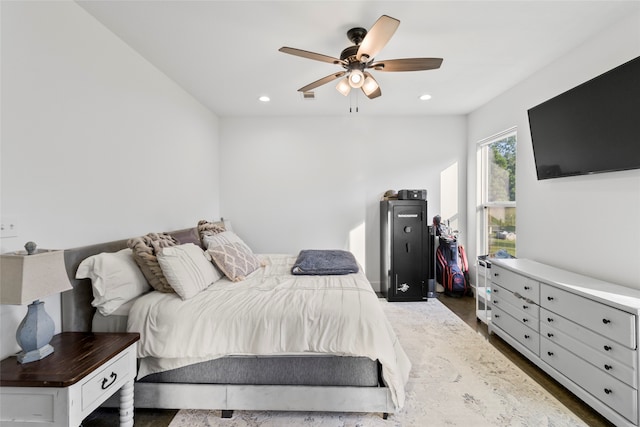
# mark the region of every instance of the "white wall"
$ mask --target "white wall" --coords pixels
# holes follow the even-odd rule
[[[267,118],[221,118],[221,211],[223,216],[231,219],[235,230],[257,252],[297,253],[300,249],[319,248],[351,249],[355,252],[374,288],[379,289],[379,200],[387,189],[428,189],[428,220],[441,212],[441,185],[445,185],[447,193],[446,204],[449,215],[464,218],[459,224],[465,225],[466,169],[466,131],[465,118],[461,116],[423,117],[368,117],[355,114],[345,116],[309,118],[291,117]],[[453,165],[458,165],[457,172],[452,176]],[[451,193],[458,202],[451,203]]]
[[[30,239],[45,248],[67,248],[159,231],[195,226],[198,219],[219,217],[218,119],[73,2],[1,2],[2,36],[1,215],[15,217],[19,228],[19,237],[1,239],[1,252],[19,249]],[[17,350],[14,336],[17,325],[26,312],[26,307],[2,306],[0,310],[1,322],[0,359]],[[46,299],[47,309],[59,326],[59,297]]]
[[[526,110],[629,60],[640,55],[640,14],[636,13],[566,55],[471,114],[468,121],[469,138],[468,142],[469,188],[467,212],[469,230],[475,230],[476,224],[475,164],[476,142],[511,126],[518,126],[517,169],[517,249],[519,258],[529,258],[594,277],[631,287],[640,288],[640,170],[627,171],[576,177],[537,181]],[[476,255],[476,240],[470,241],[471,257]]]

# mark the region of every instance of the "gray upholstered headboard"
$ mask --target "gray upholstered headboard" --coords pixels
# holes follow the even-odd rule
[[[62,293],[61,298],[62,322],[62,331],[77,331],[86,332],[91,331],[92,320],[96,309],[91,304],[93,297],[90,279],[76,279],[75,275],[79,265],[85,258],[104,252],[114,252],[126,248],[128,239],[102,243],[65,250],[64,255],[66,271],[73,289]],[[181,243],[193,242],[199,244],[199,239],[197,228],[190,228],[176,231],[167,232]]]

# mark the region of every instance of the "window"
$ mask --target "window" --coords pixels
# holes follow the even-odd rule
[[[511,129],[479,142],[478,147],[478,155],[479,187],[480,199],[478,228],[479,242],[479,253],[491,256],[516,256],[516,244],[517,240],[516,221],[516,129]]]

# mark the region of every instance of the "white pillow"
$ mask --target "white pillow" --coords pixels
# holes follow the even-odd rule
[[[209,256],[198,246],[192,243],[164,248],[157,254],[157,259],[162,271],[168,282],[179,296],[184,300],[191,298],[221,278],[222,276],[211,262]]]
[[[92,304],[103,316],[108,316],[123,304],[151,290],[150,286],[133,258],[131,249],[127,248],[114,253],[102,253],[84,259],[79,266],[76,275],[77,279],[87,278],[91,279],[94,297]]]

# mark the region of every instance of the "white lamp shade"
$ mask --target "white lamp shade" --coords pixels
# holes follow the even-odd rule
[[[354,88],[361,88],[364,83],[365,77],[362,71],[358,70],[352,70],[348,77],[350,86]]]
[[[0,304],[24,305],[51,295],[72,289],[65,269],[64,252],[60,250],[53,251],[41,250],[31,256],[24,253],[9,253],[0,255]]]
[[[337,85],[336,88],[342,95],[346,96],[350,93],[351,89],[351,87],[348,82],[348,78],[344,77],[346,78],[340,80]]]
[[[375,92],[379,87],[379,86],[376,80],[369,73],[365,73],[366,77],[364,81],[364,83],[362,87],[363,92],[368,96]]]

